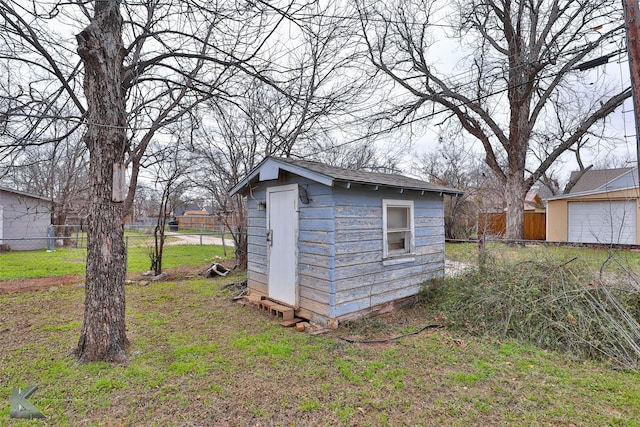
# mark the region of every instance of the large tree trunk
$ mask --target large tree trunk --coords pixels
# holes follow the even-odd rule
[[[509,90],[510,107],[509,144],[506,148],[508,165],[504,183],[504,195],[507,207],[505,238],[509,240],[524,240],[524,202],[528,188],[525,188],[525,179],[526,157],[532,130],[530,120],[529,122],[532,91],[530,87],[533,83],[522,64],[515,64],[510,69],[510,84],[514,86]]]
[[[509,240],[522,240],[524,237],[524,200],[526,193],[524,189],[523,174],[508,175],[505,184],[504,194],[506,203],[506,231],[505,238]]]
[[[122,47],[120,1],[114,0],[95,1],[95,14],[89,26],[77,36],[78,50],[85,67],[84,88],[88,109],[85,139],[90,155],[90,186],[87,240],[87,265],[86,269],[84,322],[76,353],[79,362],[98,361],[126,362],[125,348],[127,343],[125,331],[125,293],[126,263],[124,239],[124,217],[122,198],[114,195],[114,165],[123,163],[126,144],[126,121],[124,97],[121,88],[122,67],[124,51]]]

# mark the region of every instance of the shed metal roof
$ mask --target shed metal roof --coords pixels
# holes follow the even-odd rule
[[[15,194],[21,196],[37,199],[48,202],[53,202],[51,199],[41,196],[25,192],[12,189],[5,187],[1,187],[0,185],[0,191],[2,191]]]
[[[452,188],[431,183],[397,174],[390,174],[360,170],[354,170],[323,164],[318,162],[286,158],[267,157],[243,179],[230,189],[229,194],[234,195],[245,190],[248,185],[256,180],[263,181],[277,179],[280,169],[332,187],[339,183],[343,183],[348,187],[352,184],[359,184],[425,192],[432,192],[453,195],[462,195],[462,191]]]

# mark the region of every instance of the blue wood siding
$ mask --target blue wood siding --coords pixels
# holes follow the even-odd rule
[[[353,185],[350,189],[338,187],[329,187],[292,175],[287,182],[263,181],[248,199],[248,272],[249,288],[268,295],[267,272],[266,210],[258,210],[258,202],[265,201],[267,187],[297,183],[305,188],[310,200],[308,204],[299,202],[298,247],[298,300],[300,311],[313,320],[325,321],[419,293],[423,281],[444,276],[444,225],[442,197],[437,194],[385,190],[375,191],[370,187]],[[382,199],[414,200],[415,258],[412,262],[383,266]]]
[[[292,182],[297,182],[305,188],[310,200],[309,204],[299,203],[299,243],[298,248],[299,306],[317,318],[323,319],[328,317],[330,313],[330,306],[334,298],[335,291],[333,287],[333,274],[335,230],[333,197],[331,188],[317,183],[302,179],[296,180]]]
[[[270,186],[298,184],[306,189],[310,202],[306,204],[298,201],[298,226],[298,302],[300,307],[321,318],[329,317],[329,303],[333,298],[332,282],[335,230],[332,193],[330,188],[293,175],[288,181],[281,184],[274,181],[261,183],[248,198],[248,284],[249,288],[262,294],[268,294],[268,260],[266,236],[266,210],[258,210],[259,202],[266,202],[266,188]]]
[[[444,225],[442,197],[436,194],[421,195],[414,192],[375,191],[352,189],[334,189],[336,220],[336,249],[335,270],[336,290],[335,301],[330,317],[338,317],[398,299],[416,294],[424,281],[444,275]],[[415,261],[387,266],[383,265],[382,199],[405,200],[414,200]]]
[[[258,210],[259,202],[265,203],[266,199],[266,191],[264,186],[257,189],[253,189],[247,200],[247,240],[248,244],[247,251],[248,262],[247,271],[247,275],[248,287],[252,290],[265,295],[268,293],[267,281],[267,258],[266,235],[266,210]]]

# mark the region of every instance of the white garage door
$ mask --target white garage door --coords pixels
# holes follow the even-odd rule
[[[636,244],[636,201],[609,201],[605,202],[568,202],[568,242]]]

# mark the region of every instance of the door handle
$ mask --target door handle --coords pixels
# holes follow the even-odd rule
[[[269,246],[272,246],[272,238],[273,234],[271,229],[269,229],[268,231],[267,229],[266,239]]]

